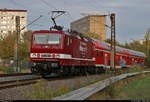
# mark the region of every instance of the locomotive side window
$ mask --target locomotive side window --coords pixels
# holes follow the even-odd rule
[[[60,44],[61,40],[61,35],[59,34],[35,34],[34,37],[34,43],[37,44]]]
[[[97,50],[97,58],[99,58],[99,50]]]
[[[101,51],[101,58],[103,58],[103,51]]]

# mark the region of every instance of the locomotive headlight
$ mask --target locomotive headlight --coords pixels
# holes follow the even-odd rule
[[[36,58],[37,57],[37,53],[31,53],[30,56],[32,58]]]

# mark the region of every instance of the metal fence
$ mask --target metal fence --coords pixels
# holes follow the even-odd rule
[[[4,59],[0,61],[0,66],[8,67],[13,68],[14,71],[19,72],[23,69],[29,69],[30,67],[30,62],[28,61],[22,61],[24,60],[19,61],[18,68],[17,70],[17,66],[16,61],[7,59]]]

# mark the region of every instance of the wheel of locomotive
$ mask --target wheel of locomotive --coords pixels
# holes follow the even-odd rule
[[[84,77],[85,73],[85,67],[80,68],[83,69],[81,71],[83,72],[81,72]]]
[[[79,76],[83,75],[82,74],[82,67],[79,66]]]
[[[99,68],[97,67],[95,67],[95,71],[97,75],[99,72]]]
[[[70,70],[71,68],[71,75],[74,75],[75,73],[75,67],[73,66],[71,66]]]
[[[85,75],[85,67],[82,67],[82,75]]]
[[[67,75],[67,71],[66,66],[61,66],[61,69],[59,75],[62,76],[66,76]]]
[[[106,68],[103,67],[102,69],[102,73],[105,73],[106,72]]]
[[[34,74],[38,73],[37,69],[35,67],[31,67],[31,72]]]

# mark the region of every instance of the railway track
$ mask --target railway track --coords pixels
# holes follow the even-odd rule
[[[34,75],[31,73],[15,73],[11,74],[0,74],[0,90],[3,89],[15,87],[19,86],[32,84],[36,83],[38,79],[42,79],[43,77],[39,75]],[[79,76],[63,76],[59,77],[58,75],[53,74],[51,75],[50,75],[44,78],[45,79],[48,81],[61,80],[74,78]]]
[[[32,84],[36,83],[38,79],[42,79],[43,77],[39,75],[34,75],[30,73],[17,73],[15,74],[6,74],[0,75],[0,90],[3,89],[15,87],[20,86]],[[59,77],[58,75],[50,75],[44,78],[45,79],[48,81],[60,80],[69,79],[74,77],[78,77],[76,76],[63,76]]]
[[[38,79],[42,79],[43,77],[39,75],[34,75],[31,73],[16,73],[12,74],[0,74],[0,90],[3,89],[15,87],[19,86],[32,84],[36,83]],[[58,75],[48,75],[50,76],[43,78],[46,79],[48,81],[61,80],[74,78],[79,76],[63,76],[59,77]]]
[[[0,78],[3,77],[16,76],[28,75],[32,75],[32,73],[15,73],[11,74],[0,74]]]
[[[3,89],[13,87],[24,85],[36,83],[37,80],[43,78],[41,76],[30,74],[32,73],[16,73],[14,74],[1,74],[0,77],[0,89]]]

